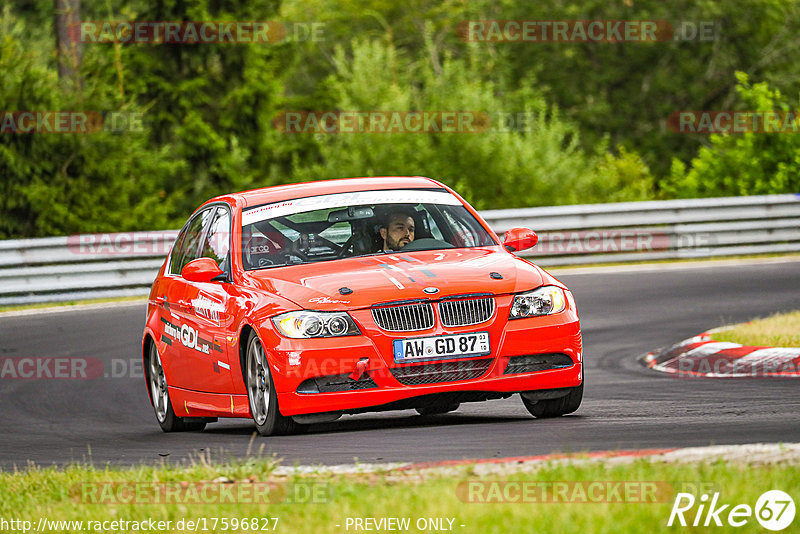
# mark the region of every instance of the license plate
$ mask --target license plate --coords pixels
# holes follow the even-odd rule
[[[465,356],[485,355],[490,354],[489,332],[480,332],[465,334],[445,335],[398,340],[393,340],[394,362],[404,362],[423,359],[444,359]]]

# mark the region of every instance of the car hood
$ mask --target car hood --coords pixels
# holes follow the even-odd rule
[[[427,298],[436,299],[447,296],[477,293],[505,294],[533,289],[552,279],[535,266],[496,247],[423,251],[372,256],[253,271],[247,273],[248,278],[259,288],[292,301],[302,308],[322,311],[365,308],[377,303]],[[426,287],[440,290],[431,294],[425,292]],[[349,288],[352,293],[342,294],[341,288]],[[499,273],[503,278],[493,278],[491,273]]]

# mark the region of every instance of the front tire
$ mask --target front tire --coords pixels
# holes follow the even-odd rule
[[[149,377],[151,398],[158,422],[163,432],[196,431],[203,431],[207,422],[187,421],[175,415],[169,396],[168,387],[159,355],[155,343],[151,342],[149,352]]]
[[[299,424],[290,417],[283,416],[280,412],[274,384],[265,352],[257,334],[253,332],[248,341],[246,355],[246,369],[245,378],[251,414],[259,433],[263,436],[292,434],[301,430],[304,425]]]
[[[538,418],[551,418],[560,416],[575,412],[581,404],[583,395],[583,382],[578,386],[572,388],[568,394],[560,398],[533,401],[526,399],[524,395],[520,395],[523,403],[527,410],[534,416]]]

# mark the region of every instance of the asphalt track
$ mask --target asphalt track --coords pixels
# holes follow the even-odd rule
[[[573,289],[581,314],[585,344],[586,388],[583,405],[576,414],[558,419],[536,420],[530,417],[517,396],[504,400],[466,404],[452,414],[420,418],[413,410],[348,416],[334,423],[315,425],[307,435],[253,439],[254,425],[246,420],[222,420],[200,433],[164,434],[158,429],[139,370],[124,370],[119,362],[137,360],[144,313],[142,303],[121,305],[106,309],[0,317],[0,358],[45,356],[94,357],[104,360],[107,372],[125,375],[85,380],[57,379],[0,379],[0,468],[91,462],[95,464],[179,463],[202,453],[217,459],[255,454],[280,457],[284,465],[364,463],[506,457],[565,452],[771,442],[800,442],[800,382],[787,379],[712,380],[671,378],[642,368],[634,361],[638,355],[720,325],[800,307],[800,260],[763,263],[674,265],[653,270],[585,272],[558,276]]]

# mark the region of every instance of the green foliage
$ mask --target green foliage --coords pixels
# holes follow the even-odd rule
[[[776,193],[796,193],[800,191],[800,134],[775,132],[771,133],[716,134],[711,136],[711,145],[702,147],[689,170],[677,159],[673,160],[671,175],[663,187],[666,194],[676,197],[702,197],[771,194]],[[747,75],[740,71],[737,75],[738,85],[737,89],[741,99],[741,109],[749,111],[797,111],[798,105],[793,105],[776,90],[770,89],[766,82],[751,84]]]
[[[596,169],[597,177],[593,185],[594,187],[589,196],[594,199],[601,199],[605,202],[619,202],[651,200],[656,197],[655,181],[648,167],[638,153],[630,152],[622,146],[618,147],[619,155],[605,154]],[[599,184],[599,190],[596,189]]]
[[[175,227],[202,201],[225,192],[292,182],[350,176],[419,174],[436,178],[456,188],[478,208],[504,208],[555,204],[642,200],[656,198],[798,191],[797,135],[679,136],[666,129],[666,117],[675,111],[729,109],[738,101],[746,109],[789,109],[783,94],[800,94],[800,79],[793,61],[800,49],[800,0],[679,0],[675,2],[575,0],[533,4],[513,1],[357,0],[256,0],[249,2],[190,0],[82,2],[82,20],[154,20],[279,21],[323,24],[323,40],[289,40],[276,44],[117,45],[85,44],[80,89],[56,76],[52,1],[36,0],[12,7],[5,2],[0,23],[0,110],[92,110],[142,114],[144,130],[87,134],[0,134],[0,238]],[[675,26],[712,22],[715,29],[714,40],[647,43],[521,43],[465,42],[458,36],[459,23],[482,19],[561,20],[667,20]],[[465,111],[490,114],[490,130],[478,133],[335,134],[283,134],[272,123],[282,110],[401,111]],[[511,128],[500,128],[506,117],[515,119]],[[734,73],[741,69],[738,91]]]
[[[151,130],[148,137],[154,146],[172,142],[176,147],[170,156],[184,163],[170,179],[167,194],[177,202],[183,218],[202,201],[225,192],[269,185],[260,179],[270,160],[270,150],[266,138],[270,128],[269,119],[274,113],[274,100],[281,89],[275,46],[259,44],[224,44],[142,46],[134,45],[123,47],[122,61],[125,65],[125,88],[141,102],[147,102]],[[239,3],[191,0],[159,2],[139,9],[132,8],[132,18],[139,20],[243,21],[268,20],[277,12],[278,2],[274,0],[258,0]]]
[[[161,204],[169,205],[170,199],[163,198],[163,180],[181,164],[164,156],[170,152],[169,144],[153,149],[142,134],[121,135],[107,130],[89,134],[52,133],[48,134],[2,134],[0,145],[0,238],[106,231],[119,231],[140,228],[164,228],[168,220]],[[114,111],[137,113],[141,109],[132,103],[89,83],[81,95],[62,91],[54,69],[49,63],[48,52],[40,47],[28,47],[23,38],[27,31],[26,25],[6,8],[1,19],[3,39],[0,45],[0,69],[3,73],[3,89],[0,93],[0,111],[31,110],[37,111],[70,110]]]
[[[607,198],[646,198],[646,194],[632,190],[644,186],[632,182],[649,179],[648,170],[637,156],[622,152],[620,159],[609,155],[600,160],[580,148],[578,128],[561,118],[557,108],[548,108],[543,98],[530,88],[510,89],[472,78],[463,60],[445,57],[439,62],[413,60],[391,45],[374,40],[356,40],[349,49],[353,53],[349,56],[344,47],[337,47],[333,59],[336,71],[325,83],[334,98],[333,108],[340,110],[380,110],[384,111],[455,110],[488,114],[489,119],[495,121],[486,132],[420,133],[315,134],[316,161],[299,163],[291,174],[300,181],[333,176],[396,175],[422,175],[434,177],[454,187],[478,208],[516,207],[598,201]],[[523,124],[496,124],[513,110],[529,120]]]
[[[531,87],[581,131],[581,146],[590,152],[607,137],[611,146],[622,146],[641,155],[644,162],[660,177],[668,175],[673,155],[686,163],[697,153],[699,139],[675,134],[666,128],[666,117],[674,111],[728,109],[736,99],[735,70],[745,70],[754,79],[763,80],[791,95],[800,92],[795,58],[800,54],[800,2],[796,0],[677,0],[635,0],[611,3],[606,0],[569,0],[554,2],[521,2],[517,0],[480,0],[468,2],[421,0],[401,4],[382,0],[351,0],[345,3],[332,0],[285,1],[283,10],[289,17],[308,17],[309,11],[329,26],[327,42],[303,55],[304,81],[325,76],[328,47],[348,44],[353,35],[388,38],[400,51],[417,60],[430,57],[430,42],[436,52],[467,60],[465,64],[470,78],[500,82],[507,87]],[[595,20],[667,21],[675,31],[673,38],[658,42],[587,43],[509,42],[465,42],[458,38],[457,27],[468,20]],[[707,26],[712,33],[699,33]]]

